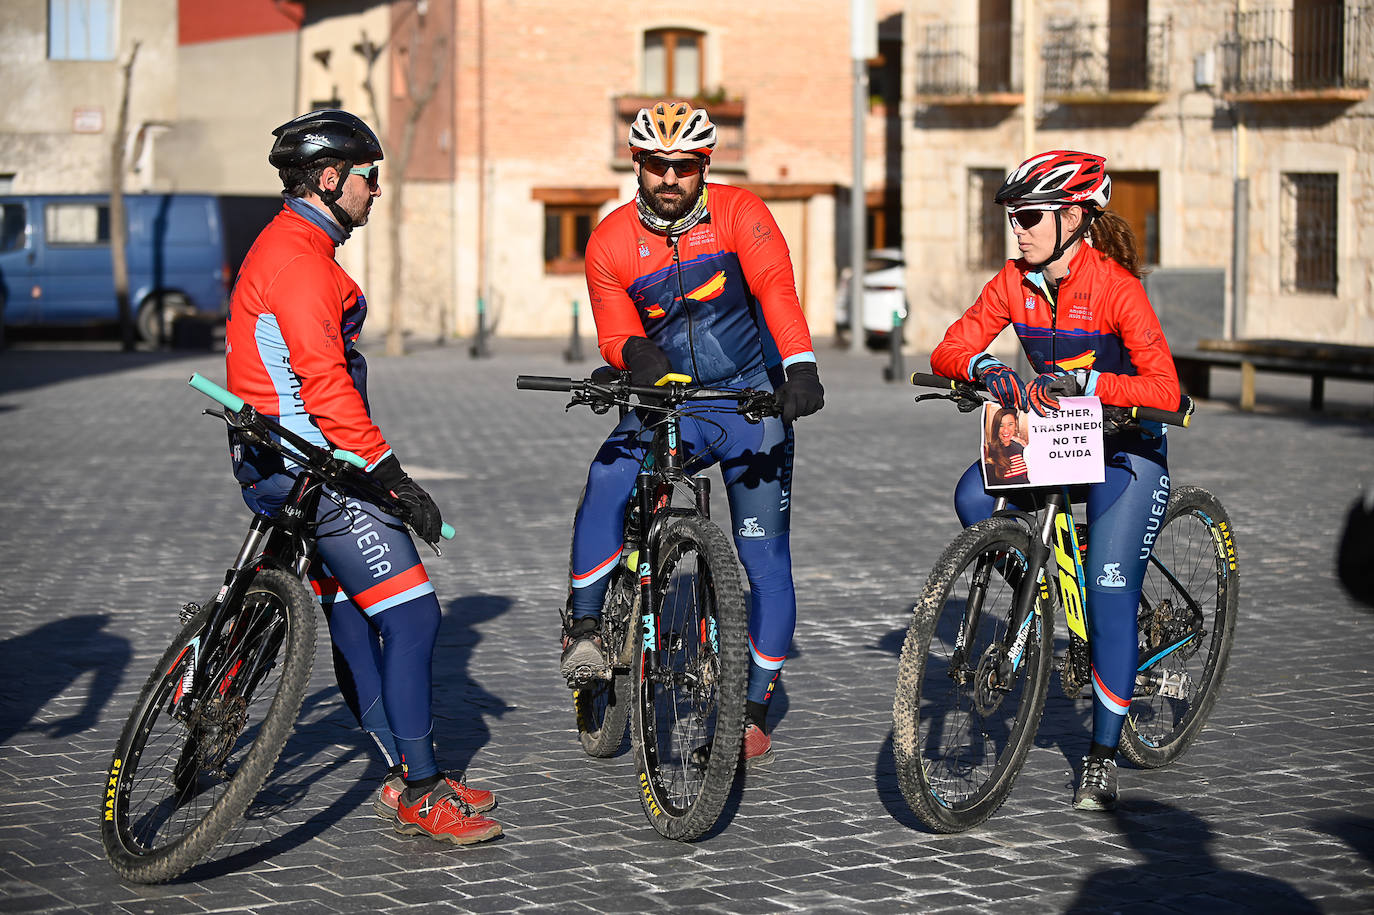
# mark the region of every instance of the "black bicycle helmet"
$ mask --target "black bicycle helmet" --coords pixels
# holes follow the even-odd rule
[[[374,132],[360,119],[351,113],[338,109],[319,109],[297,117],[275,129],[272,133],[276,139],[269,155],[269,163],[276,168],[302,167],[321,157],[337,158],[353,163],[376,161],[384,159],[380,142]]]

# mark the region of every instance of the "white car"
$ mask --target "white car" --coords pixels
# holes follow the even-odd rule
[[[863,313],[864,340],[869,349],[887,348],[894,325],[893,318],[895,312],[904,322],[908,314],[905,290],[904,259],[901,250],[892,248],[870,250],[865,263]],[[846,337],[850,329],[850,268],[842,269],[836,299],[835,316],[837,337]]]

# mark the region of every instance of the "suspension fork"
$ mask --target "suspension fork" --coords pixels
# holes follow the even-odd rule
[[[951,675],[957,675],[965,672],[968,664],[968,645],[973,641],[981,619],[982,607],[987,594],[987,589],[995,567],[995,560],[990,556],[985,555],[980,557],[975,568],[966,605],[949,666]],[[1005,496],[998,496],[994,504],[993,517],[1006,508],[1007,500]]]
[[[1046,497],[1039,530],[1030,542],[1027,571],[1017,589],[1015,603],[1009,627],[1004,636],[1005,646],[998,673],[1002,682],[1009,682],[1023,652],[1029,633],[1028,624],[1040,587],[1040,582],[1049,559],[1056,518],[1060,511],[1066,510],[1064,490],[1053,490]]]

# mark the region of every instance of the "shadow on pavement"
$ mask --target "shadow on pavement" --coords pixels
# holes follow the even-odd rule
[[[6,348],[0,355],[0,395],[87,377],[128,371],[152,365],[189,359],[204,359],[210,350],[178,350],[122,352],[116,343],[109,346],[75,347],[69,346]]]
[[[501,718],[511,707],[500,697],[489,692],[474,678],[470,669],[474,649],[482,639],[478,626],[509,612],[515,601],[506,595],[474,594],[450,601],[441,624],[433,662],[434,691],[432,703],[435,721],[435,750],[440,767],[451,771],[465,771],[478,750],[489,742],[491,734],[487,721],[489,717]]]
[[[1326,820],[1314,824],[1314,828],[1343,841],[1364,858],[1370,865],[1374,867],[1374,818],[1359,816],[1350,816],[1341,818]]]
[[[51,739],[65,738],[94,727],[106,701],[115,694],[131,655],[130,642],[123,637],[103,631],[111,618],[105,614],[84,614],[47,623],[25,634],[0,642],[0,670],[5,671],[0,687],[0,745],[21,731],[36,731]],[[69,716],[41,725],[32,724],[38,713],[88,671],[92,672],[92,681],[84,692],[84,703]]]
[[[1113,815],[1121,833],[1146,860],[1140,864],[1102,870],[1090,875],[1065,911],[1069,913],[1118,912],[1125,906],[1142,911],[1153,906],[1168,906],[1169,899],[1186,908],[1185,898],[1211,898],[1228,911],[1316,913],[1322,910],[1288,882],[1254,873],[1229,869],[1214,859],[1207,847],[1216,835],[1204,820],[1185,810],[1155,801],[1123,801]]]
[[[304,801],[315,784],[330,778],[335,771],[349,765],[360,757],[371,757],[369,740],[356,727],[339,699],[337,686],[331,685],[306,697],[298,720],[310,718],[316,710],[331,703],[337,704],[338,719],[333,713],[295,728],[272,772],[245,813],[243,819],[220,844],[213,857],[183,873],[172,885],[204,882],[253,867],[296,848],[324,833],[362,805],[379,785],[387,770],[374,758],[363,780],[334,798],[304,822],[273,836],[274,819]],[[339,729],[346,728],[356,740],[323,763],[315,761],[322,751],[338,743]],[[379,829],[388,828],[381,819],[376,820]]]

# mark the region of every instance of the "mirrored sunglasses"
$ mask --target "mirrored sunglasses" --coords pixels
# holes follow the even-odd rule
[[[1008,218],[1012,227],[1027,230],[1031,229],[1040,223],[1043,218],[1047,215],[1048,211],[1040,209],[1025,209],[1020,211],[1008,212]]]
[[[379,185],[379,166],[374,164],[369,166],[357,166],[350,168],[350,174],[363,176],[370,188],[375,190]]]
[[[647,155],[640,158],[641,166],[656,177],[663,177],[669,169],[673,170],[678,178],[694,176],[700,172],[705,160],[699,157],[695,157],[684,159],[670,159],[651,155]]]

